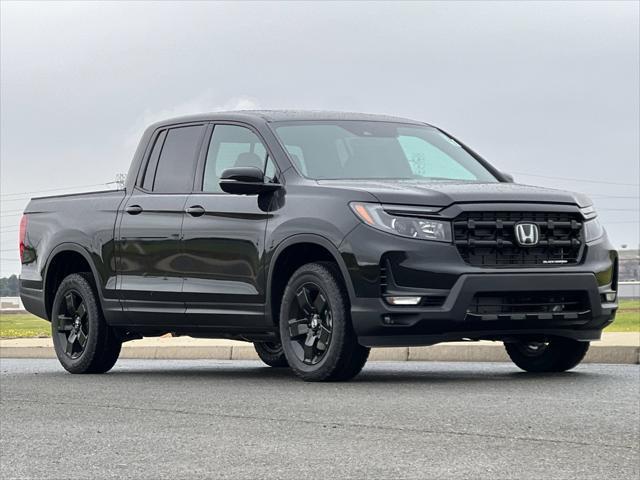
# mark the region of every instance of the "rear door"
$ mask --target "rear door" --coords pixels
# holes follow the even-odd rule
[[[137,184],[133,192],[125,201],[116,239],[119,257],[118,268],[118,286],[121,300],[130,324],[155,325],[179,325],[183,323],[186,305],[182,294],[183,276],[180,267],[180,235],[185,213],[186,200],[192,190],[198,157],[206,128],[206,124],[190,124],[163,129],[156,132],[151,149],[139,175]]]
[[[183,289],[187,308],[187,320],[188,324],[251,329],[264,326],[265,286],[263,264],[265,233],[271,195],[235,195],[224,193],[219,186],[220,175],[226,168],[253,166],[267,172],[267,178],[272,179],[276,176],[274,164],[271,160],[265,144],[256,132],[245,126],[228,124],[216,124],[206,144],[196,180],[195,192],[187,199],[186,208],[188,212],[183,222],[183,261],[185,280]]]

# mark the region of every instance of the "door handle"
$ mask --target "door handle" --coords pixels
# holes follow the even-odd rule
[[[185,212],[190,215],[194,217],[198,217],[203,215],[207,212],[206,211],[203,206],[197,205],[196,205],[186,208]]]
[[[125,208],[126,213],[133,215],[136,215],[142,212],[143,210],[143,208],[139,205],[130,205]]]

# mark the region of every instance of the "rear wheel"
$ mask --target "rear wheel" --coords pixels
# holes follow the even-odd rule
[[[544,342],[536,341],[526,341],[505,343],[506,351],[513,362],[522,369],[529,372],[561,372],[572,369],[576,366],[584,359],[589,347],[589,342],[579,342],[571,339],[563,338],[555,338]]]
[[[348,305],[348,298],[335,265],[327,262],[318,262],[302,266],[292,276],[285,290],[280,311],[280,332],[284,353],[289,365],[297,375],[306,381],[339,381],[351,379],[360,372],[367,360],[369,349],[358,344],[356,336],[351,324]]]
[[[289,367],[283,351],[282,344],[279,342],[254,342],[254,347],[259,357],[264,363],[272,367]]]
[[[106,323],[104,319],[88,274],[71,274],[61,282],[54,299],[51,318],[53,342],[57,357],[64,368],[71,373],[103,373],[111,369],[118,359],[121,347],[121,342],[114,332]]]

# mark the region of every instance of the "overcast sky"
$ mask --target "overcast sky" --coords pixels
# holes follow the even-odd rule
[[[127,169],[139,135],[148,123],[174,115],[223,109],[260,108],[330,109],[393,114],[428,121],[449,131],[520,182],[586,192],[593,197],[615,245],[639,243],[639,62],[639,2],[617,2],[377,3],[151,3],[1,3],[1,275],[17,273],[17,226],[28,192],[106,183]]]

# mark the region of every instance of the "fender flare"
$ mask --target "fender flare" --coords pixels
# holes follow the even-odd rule
[[[43,272],[43,286],[45,310],[49,299],[47,297],[47,285],[50,267],[55,256],[60,253],[70,251],[80,254],[85,260],[89,266],[95,283],[99,301],[102,309],[103,301],[102,286],[99,280],[99,276],[90,254],[88,251],[79,244],[71,242],[66,242],[58,245],[52,249],[47,258]]]
[[[274,250],[269,262],[267,273],[267,295],[265,312],[268,318],[271,318],[271,302],[272,284],[274,268],[280,256],[285,249],[296,244],[308,243],[317,245],[326,249],[331,255],[340,269],[349,297],[351,303],[355,297],[355,291],[346,265],[337,247],[329,239],[317,234],[295,234],[280,242]]]

